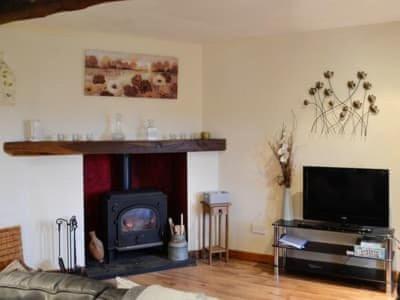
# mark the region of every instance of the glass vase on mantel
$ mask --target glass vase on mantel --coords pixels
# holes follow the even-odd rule
[[[284,187],[283,196],[282,215],[282,219],[285,221],[293,221],[294,217],[293,208],[293,204],[291,191],[290,187]]]
[[[150,120],[152,119],[148,120],[147,119],[146,132],[146,136],[147,140],[156,140],[160,139],[159,132],[157,128],[155,126],[154,120]]]
[[[112,134],[112,140],[116,141],[120,141],[125,140],[125,135],[122,129],[122,115],[120,114],[116,114],[115,118],[115,122],[114,127]]]

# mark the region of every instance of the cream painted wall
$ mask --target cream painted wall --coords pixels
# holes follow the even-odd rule
[[[283,122],[291,122],[291,109],[295,112],[297,119],[294,183],[292,189],[297,216],[301,218],[302,178],[301,169],[303,165],[315,165],[384,168],[391,169],[390,186],[391,224],[400,235],[399,201],[400,197],[400,140],[400,83],[400,23],[369,26],[272,37],[236,40],[204,45],[204,90],[203,119],[206,129],[228,139],[228,150],[220,155],[220,187],[232,192],[231,241],[232,249],[262,253],[272,254],[272,232],[271,223],[280,216],[282,192],[273,178],[278,174],[278,167],[267,144],[280,129]],[[327,137],[309,134],[313,113],[300,105],[307,95],[308,90],[318,79],[323,79],[322,74],[326,69],[335,71],[334,83],[343,95],[347,80],[354,78],[357,71],[364,70],[369,74],[368,78],[373,84],[373,93],[377,96],[381,114],[370,121],[369,135],[366,140],[358,137]],[[253,234],[250,229],[253,221],[266,227],[266,235]]]
[[[204,45],[178,43],[130,36],[84,33],[19,25],[0,27],[0,47],[17,77],[17,106],[0,106],[0,142],[22,139],[23,133],[22,122],[26,119],[41,119],[48,135],[60,132],[69,134],[93,132],[97,138],[106,130],[108,117],[118,112],[123,113],[125,129],[129,139],[135,137],[143,119],[153,118],[163,133],[191,132],[206,129],[228,140],[228,151],[223,153],[191,154],[188,161],[190,214],[189,221],[194,233],[189,242],[191,249],[197,249],[200,232],[198,197],[200,192],[220,187],[231,192],[233,203],[231,214],[231,244],[233,249],[271,254],[272,230],[270,225],[280,214],[281,191],[273,181],[278,169],[266,144],[279,129],[283,121],[291,121],[290,109],[296,112],[298,123],[296,134],[296,169],[293,186],[297,217],[301,215],[301,166],[305,164],[391,168],[391,223],[399,232],[400,222],[394,213],[400,208],[396,200],[400,195],[400,189],[396,184],[400,178],[398,142],[398,121],[400,88],[397,83],[400,74],[400,23],[389,24],[255,39],[238,40]],[[81,219],[83,214],[82,183],[82,162],[80,157],[12,158],[0,152],[0,189],[2,196],[0,202],[0,227],[22,224],[25,256],[28,263],[34,266],[54,267],[56,256],[55,248],[44,246],[48,240],[55,244],[54,217],[76,215]],[[178,56],[180,64],[180,85],[178,102],[150,99],[112,99],[82,96],[83,50],[90,48]],[[335,71],[335,82],[342,86],[359,68],[368,72],[381,108],[381,115],[372,120],[368,139],[314,136],[309,134],[312,113],[300,107],[309,86],[319,79],[327,68]],[[266,235],[251,234],[251,223],[265,225]],[[83,248],[78,259],[83,262]]]
[[[124,119],[124,130],[128,138],[135,138],[143,120],[153,118],[163,134],[199,132],[202,128],[202,46],[196,44],[180,43],[130,36],[93,33],[84,33],[36,27],[22,25],[0,26],[0,50],[4,51],[5,59],[14,71],[17,78],[17,106],[0,106],[0,142],[23,139],[23,119],[40,119],[47,135],[60,132],[68,134],[93,132],[97,139],[106,131],[108,117],[121,112]],[[11,157],[0,151],[0,227],[22,224],[25,259],[29,265],[54,269],[57,255],[56,247],[55,218],[60,217],[69,217],[73,214],[77,215],[80,226],[79,238],[80,243],[78,260],[81,265],[84,261],[83,240],[83,199],[82,160],[80,156],[58,157],[26,158]],[[174,56],[178,57],[180,69],[179,80],[179,99],[175,101],[148,99],[89,97],[83,96],[83,54],[85,49],[111,50]],[[194,195],[210,185],[209,180],[213,177],[202,173],[205,181],[194,171],[189,171],[194,177],[190,192]],[[187,163],[205,162],[196,156]],[[190,196],[191,200],[196,201],[195,196]],[[192,222],[196,222],[194,213]],[[216,170],[212,165],[209,170]]]
[[[206,191],[214,191],[219,189],[219,171],[218,166],[219,152],[195,152],[193,153],[188,153],[188,199],[189,203],[188,212],[189,210],[188,222],[190,227],[189,242],[189,250],[198,250],[202,248],[200,241],[202,237],[202,220],[200,217],[202,213],[202,209],[200,201],[202,200],[202,193]]]

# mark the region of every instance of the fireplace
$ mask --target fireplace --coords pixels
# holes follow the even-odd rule
[[[105,196],[104,205],[104,213],[103,220],[105,220],[104,239],[107,260],[109,264],[118,259],[119,253],[129,251],[160,246],[164,246],[167,240],[166,230],[167,222],[167,198],[165,194],[156,190],[140,190],[132,192],[126,192],[110,193]]]
[[[168,216],[175,220],[180,220],[180,214],[184,213],[184,222],[188,225],[187,153],[153,153],[152,154],[110,155],[106,154],[84,155],[84,177],[85,209],[86,257],[87,275],[92,278],[103,279],[119,276],[130,275],[163,270],[190,265],[196,262],[192,257],[189,261],[175,262],[168,260],[167,243],[169,239],[169,232],[167,225]],[[105,264],[100,264],[92,258],[88,250],[88,236],[89,231],[95,231],[103,243],[105,251]]]
[[[59,171],[57,165],[49,171],[49,178],[55,174],[61,176],[62,170],[73,172],[73,176],[62,176],[71,188],[67,195],[59,195],[68,200],[53,207],[57,211],[63,211],[68,214],[71,208],[85,226],[79,226],[77,234],[84,239],[83,243],[79,243],[77,257],[78,263],[86,266],[88,270],[96,270],[87,274],[92,277],[103,278],[111,278],[123,274],[136,274],[146,272],[142,270],[133,272],[119,269],[112,270],[108,266],[100,265],[90,254],[88,249],[90,244],[89,232],[95,231],[100,240],[105,241],[100,235],[103,228],[102,210],[105,194],[121,189],[121,158],[124,153],[130,153],[132,157],[132,166],[133,174],[131,179],[132,189],[152,187],[167,195],[168,216],[176,220],[180,220],[180,214],[184,213],[184,222],[187,226],[188,241],[190,250],[199,249],[199,237],[201,233],[199,213],[200,207],[197,195],[205,190],[218,189],[218,151],[224,151],[226,147],[226,139],[211,139],[207,140],[170,140],[148,141],[87,141],[73,142],[69,141],[53,142],[44,141],[35,143],[25,142],[4,142],[4,151],[11,156],[28,156],[37,157],[45,155],[50,156],[75,155],[70,168],[64,169],[70,160],[63,160],[62,167]],[[81,195],[77,195],[80,191],[82,182],[84,204],[80,203]],[[83,158],[83,175],[80,167],[75,164]],[[103,270],[110,270],[109,274],[104,274]],[[143,263],[145,259],[134,263]],[[143,249],[146,251],[155,247]]]

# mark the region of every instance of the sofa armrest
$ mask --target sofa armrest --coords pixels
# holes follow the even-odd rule
[[[0,273],[0,294],[7,296],[6,299],[49,299],[85,300],[95,299],[108,300],[121,299],[126,294],[126,290],[116,289],[111,284],[75,275],[47,272],[32,272],[32,273],[16,271],[5,273]]]

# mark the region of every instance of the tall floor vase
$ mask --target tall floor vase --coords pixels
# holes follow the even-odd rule
[[[286,221],[291,221],[294,219],[293,206],[292,197],[290,188],[286,187],[284,188],[283,197],[282,215],[282,219]]]

